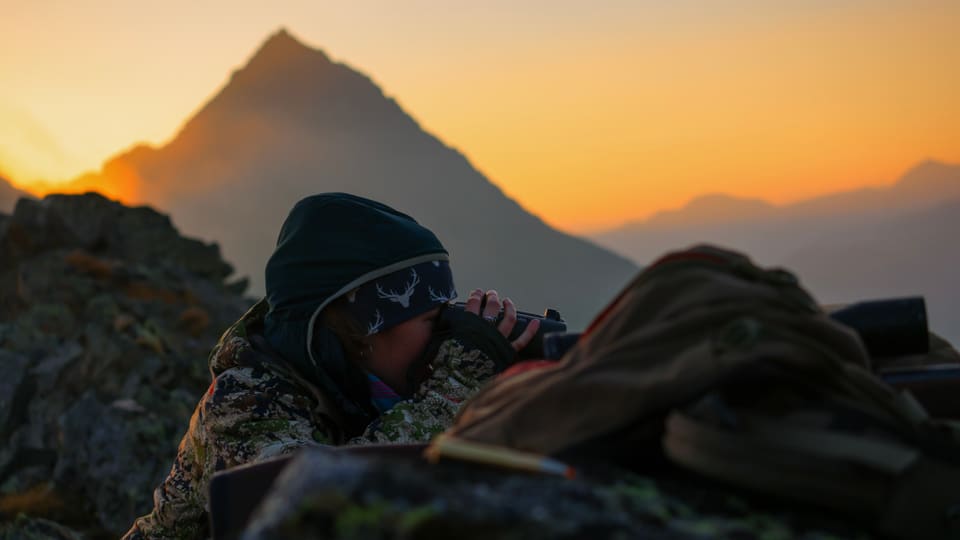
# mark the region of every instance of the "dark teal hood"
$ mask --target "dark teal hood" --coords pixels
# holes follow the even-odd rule
[[[345,193],[328,193],[308,197],[296,203],[282,226],[276,247],[266,266],[266,297],[270,308],[265,320],[264,334],[268,343],[341,407],[351,425],[345,427],[349,432],[361,429],[378,414],[370,403],[366,377],[362,370],[346,359],[341,344],[331,331],[323,327],[318,315],[331,301],[364,283],[408,266],[424,262],[449,259],[447,252],[435,235],[412,218],[381,203]]]

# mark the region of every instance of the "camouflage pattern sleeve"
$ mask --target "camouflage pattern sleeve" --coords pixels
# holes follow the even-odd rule
[[[442,343],[433,364],[435,370],[422,385],[413,398],[396,405],[369,425],[363,434],[350,440],[347,444],[406,443],[427,442],[450,426],[462,403],[496,373],[495,363],[480,349],[465,347],[458,339],[449,339]]]
[[[186,434],[181,441],[175,461],[168,476],[154,492],[154,507],[151,513],[137,519],[125,538],[202,538],[208,536],[207,495],[210,479],[215,472],[243,464],[255,462],[291,452],[309,444],[330,444],[330,439],[322,424],[318,424],[312,413],[313,402],[293,381],[274,372],[252,367],[237,367],[226,370],[217,376],[195,410]]]

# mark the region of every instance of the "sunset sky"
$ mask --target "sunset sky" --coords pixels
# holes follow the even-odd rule
[[[960,1],[817,0],[795,1],[624,1],[346,2],[106,1],[0,0],[0,173],[27,189],[38,179],[61,181],[100,167],[104,160],[140,141],[161,145],[172,138],[184,121],[217,92],[268,36],[283,26],[301,41],[370,76],[426,129],[466,155],[477,168],[529,210],[566,232],[590,232],[679,206],[698,194],[720,192],[783,203],[848,188],[889,183],[926,157],[960,164]]]

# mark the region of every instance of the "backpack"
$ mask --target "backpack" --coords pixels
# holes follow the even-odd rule
[[[664,256],[634,278],[595,319],[574,346],[557,364],[493,382],[468,402],[446,437],[555,456],[600,445],[620,445],[621,453],[639,453],[657,445],[674,464],[739,487],[838,510],[883,535],[904,538],[960,538],[960,431],[955,424],[930,418],[909,393],[897,392],[871,372],[871,360],[855,331],[831,319],[787,270],[759,268],[742,254],[711,246],[699,246]]]

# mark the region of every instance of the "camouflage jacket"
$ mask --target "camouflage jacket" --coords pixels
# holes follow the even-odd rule
[[[315,388],[292,372],[269,362],[250,362],[251,355],[262,355],[253,349],[248,334],[249,329],[259,324],[266,312],[266,302],[260,302],[224,333],[209,357],[214,380],[196,407],[186,433],[182,439],[170,473],[154,493],[154,508],[150,513],[137,519],[124,538],[202,538],[208,535],[208,486],[214,472],[288,453],[311,444],[352,444],[425,442],[451,425],[461,403],[495,373],[494,363],[479,349],[453,339],[443,342],[433,363],[435,369],[412,399],[399,403],[368,426],[364,434],[343,442],[333,409]]]

